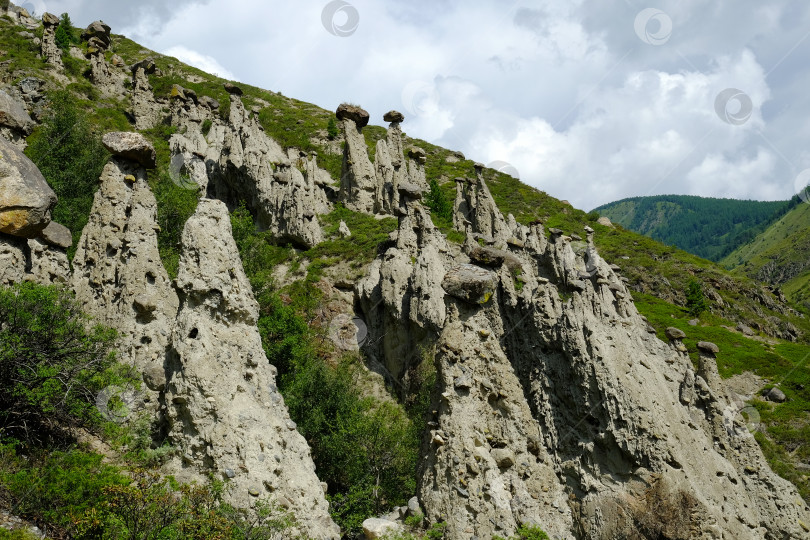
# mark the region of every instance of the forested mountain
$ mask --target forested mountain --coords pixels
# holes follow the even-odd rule
[[[759,201],[710,198],[684,195],[663,195],[659,196],[629,198],[598,207],[595,211],[626,228],[667,244],[672,245],[713,261],[718,261],[754,237],[796,204],[796,200],[790,201],[763,202]]]

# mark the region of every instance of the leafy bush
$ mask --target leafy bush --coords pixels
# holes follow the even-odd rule
[[[26,153],[38,167],[59,198],[59,202],[53,212],[53,219],[69,228],[73,234],[74,246],[68,254],[71,258],[84,227],[88,221],[100,175],[109,155],[102,144],[100,135],[92,130],[74,97],[67,90],[50,94],[50,108],[42,124],[30,137]]]
[[[26,282],[7,288],[0,289],[0,437],[16,437],[29,442],[42,442],[51,435],[56,435],[60,427],[100,419],[94,407],[94,398],[101,389],[110,384],[124,382],[114,372],[115,364],[112,349],[116,335],[114,330],[96,326],[88,329],[88,319],[81,312],[71,293],[53,286],[46,287]]]

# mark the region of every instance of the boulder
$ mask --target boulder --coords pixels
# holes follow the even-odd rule
[[[783,403],[788,400],[786,396],[782,390],[776,387],[774,387],[767,391],[764,395],[765,399],[772,402],[779,403]]]
[[[132,65],[131,68],[132,73],[136,73],[139,69],[143,69],[146,74],[153,74],[156,70],[156,65],[153,58],[146,58]]]
[[[243,95],[243,90],[239,87],[230,82],[226,82],[223,86],[226,91],[227,92],[232,95],[241,96]]]
[[[741,323],[739,323],[736,327],[736,329],[744,335],[747,336],[751,336],[755,335],[755,333],[752,328],[748,326]]]
[[[154,148],[150,142],[140,133],[132,132],[112,132],[104,135],[102,141],[106,149],[114,155],[137,162],[146,168],[156,168],[156,153]]]
[[[358,129],[368,125],[370,116],[368,112],[360,107],[344,103],[340,105],[336,111],[336,115],[339,120],[349,119],[354,121]]]
[[[408,501],[407,508],[407,512],[409,516],[414,516],[423,514],[420,503],[419,502],[418,497],[414,496]]]
[[[681,330],[677,328],[672,327],[668,327],[665,332],[668,339],[673,340],[680,340],[685,338],[686,334]]]
[[[515,461],[515,457],[514,452],[506,448],[501,448],[492,450],[491,454],[496,463],[499,468],[503,469],[508,468],[514,465]]]
[[[399,123],[404,121],[404,116],[400,111],[392,110],[385,114],[383,118],[385,122],[394,123],[395,122]]]
[[[510,270],[514,271],[521,268],[521,262],[519,258],[505,251],[490,247],[474,246],[468,254],[471,260],[478,264],[489,267],[498,268],[505,263]]]
[[[35,126],[35,124],[26,110],[21,104],[4,91],[0,90],[0,126],[4,126],[20,132],[24,135],[30,134]]]
[[[345,238],[351,237],[351,232],[345,221],[341,220],[340,222],[338,231],[341,236]]]
[[[0,232],[20,237],[35,238],[47,226],[51,218],[51,212],[57,201],[57,197],[33,162],[29,159],[16,147],[0,136]]]
[[[57,26],[61,23],[59,17],[47,12],[42,15],[42,22],[45,27],[53,26]]]
[[[447,272],[441,285],[444,290],[449,294],[468,303],[482,305],[487,303],[494,293],[497,285],[497,276],[492,272],[471,264],[461,264]]]
[[[401,525],[395,522],[384,519],[376,518],[371,518],[364,521],[362,525],[366,540],[373,540],[382,539],[403,532],[403,529]]]
[[[719,353],[719,348],[715,343],[701,341],[697,343],[697,347],[700,352],[713,355]]]
[[[92,23],[84,30],[81,36],[81,40],[89,42],[92,38],[96,38],[99,45],[105,50],[109,48],[111,44],[110,26],[99,20]]]
[[[53,221],[51,221],[41,233],[40,238],[46,243],[52,246],[64,249],[70,248],[73,242],[71,231],[66,227]]]
[[[203,106],[208,108],[212,110],[217,110],[220,106],[220,102],[215,99],[208,96],[199,96],[199,103]]]
[[[608,227],[613,228],[613,224],[609,218],[602,216],[604,217],[600,217],[597,221],[598,224]]]
[[[412,146],[408,148],[408,156],[415,161],[420,164],[424,165],[427,160],[427,155],[425,150],[418,147]]]
[[[411,200],[420,200],[423,198],[424,192],[422,188],[414,184],[408,183],[403,183],[398,186],[398,191],[401,196]]]

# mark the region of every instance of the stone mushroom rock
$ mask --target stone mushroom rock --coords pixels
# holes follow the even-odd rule
[[[487,303],[494,293],[497,285],[497,276],[492,272],[471,264],[461,264],[448,271],[441,285],[444,290],[449,294],[468,303],[482,305]]]
[[[147,58],[135,63],[131,67],[131,71],[136,74],[138,70],[143,70],[145,74],[153,74],[156,70],[156,64],[153,58]]]
[[[26,238],[35,238],[50,223],[52,210],[57,202],[57,197],[35,164],[15,146],[0,136],[0,232]]]
[[[85,29],[81,35],[81,39],[84,41],[89,41],[93,38],[96,38],[103,49],[109,48],[111,44],[111,27],[102,21],[99,20],[92,23]]]
[[[410,146],[407,151],[409,157],[414,160],[418,163],[424,165],[427,160],[427,155],[425,150],[419,147]]]
[[[32,132],[36,124],[22,105],[5,91],[0,90],[0,126],[6,127],[18,132],[26,136]]]
[[[144,136],[139,133],[133,132],[112,132],[104,135],[102,141],[106,149],[112,154],[138,163],[147,169],[156,167],[156,152],[153,146]]]
[[[677,328],[673,327],[668,327],[665,331],[667,338],[671,340],[680,340],[685,338],[686,334],[681,330]]]
[[[243,90],[238,86],[229,82],[223,83],[223,87],[229,94],[237,96],[243,96]]]
[[[716,344],[709,342],[702,341],[697,343],[697,347],[701,353],[709,354],[711,355],[715,355],[719,352],[719,348]]]
[[[358,129],[361,129],[367,125],[368,125],[370,117],[368,112],[360,107],[344,103],[339,106],[336,111],[336,115],[339,120],[351,119],[355,123]]]
[[[42,22],[45,27],[53,26],[57,26],[61,23],[59,17],[53,14],[47,12],[42,15]]]
[[[61,50],[56,43],[56,29],[60,23],[60,19],[55,15],[48,13],[43,13],[42,20],[44,26],[42,42],[42,55],[49,64],[59,67],[63,67]]]
[[[51,221],[41,233],[40,237],[46,244],[59,248],[66,249],[70,248],[73,242],[71,231],[66,227],[58,223]]]
[[[394,123],[399,123],[404,121],[405,117],[400,111],[393,110],[386,113],[383,118],[385,122]]]
[[[183,463],[174,463],[184,474],[190,466],[204,474],[214,474],[228,483],[225,499],[239,508],[251,508],[256,497],[263,496],[288,508],[297,520],[306,538],[335,539],[341,534],[329,515],[328,505],[305,439],[299,434],[276,387],[276,369],[268,363],[257,326],[259,308],[242,265],[232,233],[229,212],[224,202],[202,198],[195,213],[187,222],[182,235],[180,260],[176,285],[181,302],[174,331],[166,396],[169,420],[169,437],[182,452]]]

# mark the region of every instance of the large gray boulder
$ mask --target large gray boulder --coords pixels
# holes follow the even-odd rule
[[[340,105],[336,111],[336,115],[339,120],[344,120],[348,119],[353,121],[360,130],[368,124],[370,117],[368,112],[360,107],[344,103]]]
[[[0,125],[17,131],[24,135],[30,134],[35,126],[35,124],[26,110],[21,104],[4,91],[0,90]]]
[[[494,293],[497,286],[497,277],[493,272],[471,264],[462,264],[451,269],[446,275],[441,285],[447,293],[466,302],[473,304],[484,304],[488,302]]]
[[[102,21],[99,20],[92,23],[85,29],[80,38],[85,41],[90,41],[91,39],[100,44],[102,48],[106,50],[111,44],[111,27]]]
[[[50,223],[52,210],[57,202],[57,197],[37,167],[14,145],[0,136],[0,232],[20,237],[35,238]]]

